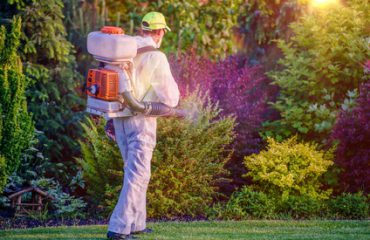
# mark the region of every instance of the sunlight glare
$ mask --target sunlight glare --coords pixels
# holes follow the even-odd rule
[[[312,0],[312,6],[317,7],[325,7],[329,5],[335,4],[339,4],[339,0]]]

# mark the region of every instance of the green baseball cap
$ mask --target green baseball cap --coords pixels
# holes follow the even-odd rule
[[[150,31],[152,30],[163,29],[170,31],[172,30],[167,26],[167,25],[164,17],[162,13],[156,12],[148,12],[143,18],[141,23],[142,27],[142,29]]]

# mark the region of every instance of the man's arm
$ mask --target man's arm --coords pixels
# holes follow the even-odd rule
[[[171,107],[174,107],[178,105],[180,95],[179,91],[178,86],[172,75],[169,63],[165,54],[161,52],[154,52],[152,59],[155,63],[155,67],[152,78],[150,83],[160,102],[161,102]]]

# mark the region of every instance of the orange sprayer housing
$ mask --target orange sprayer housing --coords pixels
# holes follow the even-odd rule
[[[110,34],[124,34],[124,30],[123,29],[119,27],[109,26],[106,26],[102,27],[100,31],[103,33]]]
[[[105,69],[89,69],[87,77],[87,86],[86,90],[88,95],[96,98],[108,101],[114,101],[118,99],[118,94],[119,82],[118,73],[114,71]]]

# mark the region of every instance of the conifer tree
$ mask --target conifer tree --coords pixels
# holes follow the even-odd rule
[[[33,136],[34,130],[33,122],[31,116],[27,111],[27,104],[25,94],[26,84],[26,79],[22,72],[22,64],[17,52],[20,43],[21,25],[21,18],[13,18],[11,29],[7,34],[5,26],[0,26],[0,117],[0,192],[6,183],[6,177],[17,169],[19,165],[22,151],[28,147]]]

